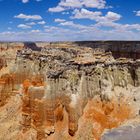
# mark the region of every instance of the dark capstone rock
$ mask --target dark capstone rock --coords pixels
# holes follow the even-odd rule
[[[26,49],[30,49],[34,51],[41,51],[41,47],[40,49],[36,44],[36,43],[29,42],[25,42],[24,45],[24,46]]]

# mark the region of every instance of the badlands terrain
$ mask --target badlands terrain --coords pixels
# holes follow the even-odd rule
[[[38,42],[34,43],[32,42],[18,43],[20,42],[7,43],[1,42],[0,45],[0,140],[140,140],[140,59],[140,42],[136,41],[98,41],[90,42],[87,41],[83,42],[56,42],[52,43]]]

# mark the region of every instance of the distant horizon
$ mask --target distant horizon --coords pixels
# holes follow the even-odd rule
[[[73,43],[80,42],[140,42],[140,40],[82,40],[80,41],[0,41],[0,43],[66,43],[64,42],[68,43],[67,42]]]
[[[31,42],[38,41],[46,42],[67,41],[72,41],[79,40],[77,41],[92,40],[135,40],[140,40],[140,0],[127,0],[127,2],[120,0],[115,1],[105,0],[54,0],[56,1],[48,0],[0,0],[0,40],[9,42],[10,41],[22,42],[25,41],[33,41]]]

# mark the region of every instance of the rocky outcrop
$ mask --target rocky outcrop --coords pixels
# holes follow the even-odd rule
[[[41,51],[41,48],[36,45],[36,43],[30,42],[32,43],[27,42],[25,43],[24,44],[24,48],[26,49],[30,49],[34,51]]]
[[[106,51],[111,51],[113,56],[115,57],[113,58],[118,58],[122,57],[135,59],[139,59],[140,57],[140,42],[138,41],[85,41],[83,42],[75,42],[76,44],[80,46],[91,47],[95,49],[95,48],[98,49],[102,49]]]
[[[23,49],[22,48],[22,47],[21,43],[0,43],[0,106],[4,105],[7,101],[7,97],[8,99],[12,94],[13,96],[16,88],[16,83],[15,76],[11,71],[11,69],[13,69],[16,58],[16,56],[17,50]]]
[[[105,129],[111,129],[120,125],[125,121],[137,116],[139,113],[140,108],[139,103],[140,67],[139,55],[131,55],[130,52],[137,52],[135,46],[138,42],[86,42],[77,42],[71,43],[66,42],[62,43],[48,43],[39,48],[35,43],[25,43],[22,49],[20,48],[16,49],[11,61],[8,61],[6,67],[10,66],[9,71],[5,74],[1,74],[1,100],[3,101],[7,100],[3,96],[9,95],[9,98],[15,90],[17,95],[21,98],[21,111],[22,119],[20,123],[22,127],[22,139],[32,136],[39,140],[46,139],[55,139],[56,137],[61,140],[66,139],[78,140],[93,139],[99,140]],[[128,43],[133,44],[132,48],[127,50],[125,46],[129,48]],[[89,128],[89,132],[83,128]],[[86,133],[87,132],[89,136],[85,137]],[[119,47],[125,44],[123,48]]]
[[[124,59],[113,59],[112,53],[103,51],[102,52],[98,51],[98,52],[93,49],[87,48],[76,48],[55,47],[51,48],[47,47],[48,48],[43,48],[41,52],[35,52],[31,50],[26,49],[18,52],[17,57],[17,62],[16,67],[19,68],[15,71],[16,75],[22,71],[22,76],[16,76],[21,78],[19,83],[23,83],[24,79],[27,86],[24,90],[23,103],[23,115],[24,119],[23,126],[27,129],[34,127],[37,131],[38,139],[42,139],[44,137],[48,137],[49,135],[54,133],[54,128],[48,132],[47,129],[50,126],[54,127],[57,121],[63,121],[64,113],[65,111],[68,115],[68,129],[69,135],[74,136],[78,129],[78,122],[80,118],[83,114],[84,109],[88,101],[98,95],[101,97],[101,100],[110,101],[117,96],[113,92],[116,87],[128,88],[129,85],[134,86],[139,86],[139,61],[136,61],[123,58]],[[44,84],[32,84],[37,82],[32,81],[37,74]],[[37,83],[40,83],[39,80]]]
[[[0,58],[0,70],[4,67],[6,67],[7,63],[6,65],[6,60],[5,60],[2,58]]]

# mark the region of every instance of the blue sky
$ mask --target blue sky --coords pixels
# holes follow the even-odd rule
[[[127,1],[121,0],[0,0],[0,40],[3,41],[63,41],[96,40],[140,40],[140,0],[125,0]]]

